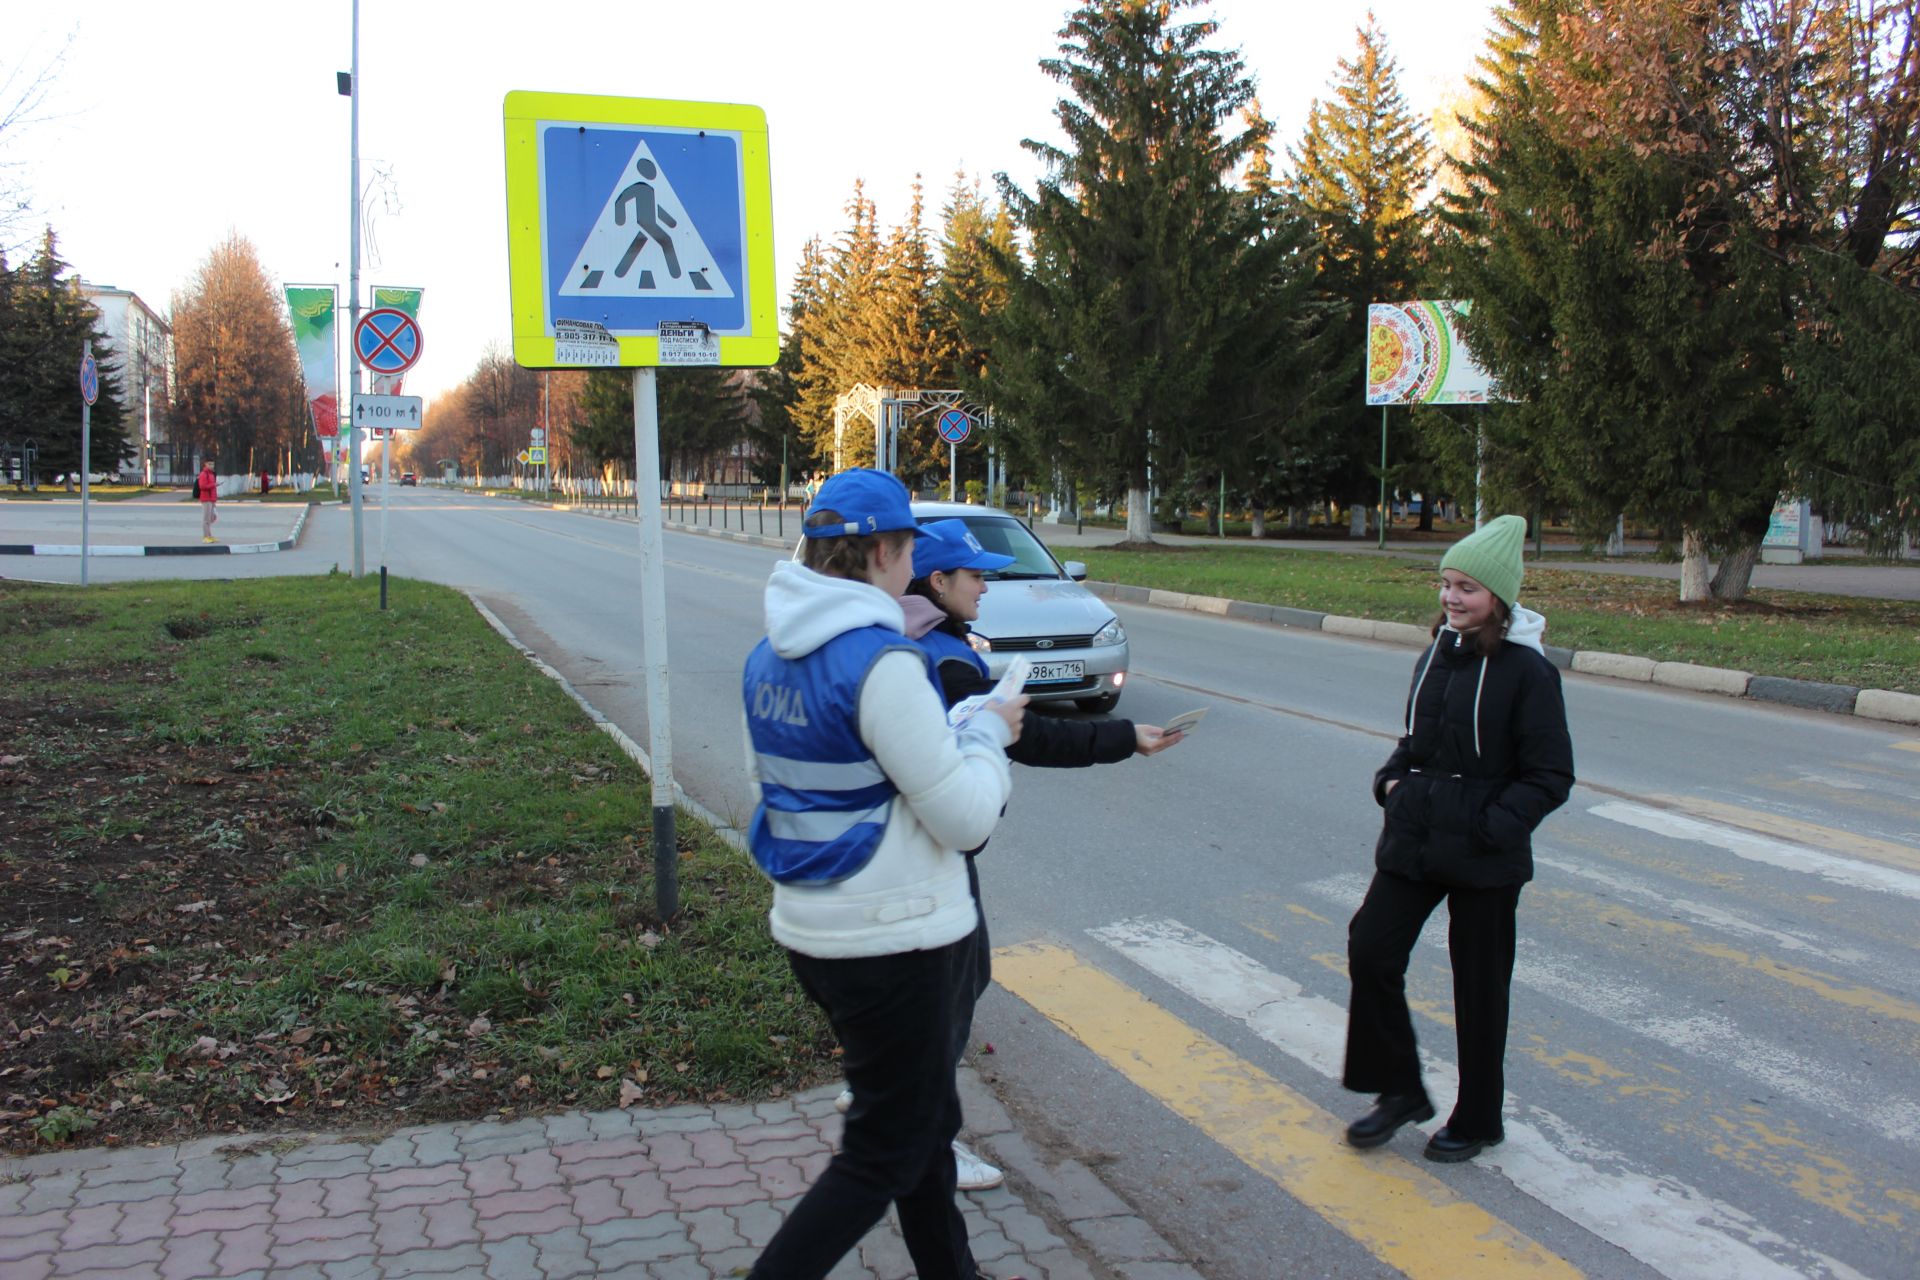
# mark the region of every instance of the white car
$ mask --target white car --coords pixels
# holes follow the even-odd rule
[[[1034,665],[1024,691],[1034,701],[1072,701],[1083,711],[1105,713],[1117,706],[1131,660],[1124,627],[1108,605],[1079,584],[1088,576],[1085,565],[1077,561],[1059,562],[1021,521],[1003,510],[978,505],[942,502],[913,502],[912,511],[919,523],[960,518],[987,551],[1012,556],[1014,564],[986,575],[989,585],[972,631],[992,644],[987,665],[997,679],[1015,653],[1024,654]]]

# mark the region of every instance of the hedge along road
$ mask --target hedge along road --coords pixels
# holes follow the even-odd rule
[[[1509,1065],[1509,1142],[1493,1159],[1437,1173],[1419,1161],[1413,1134],[1364,1159],[1340,1148],[1338,1126],[1364,1104],[1337,1087],[1345,921],[1363,891],[1377,818],[1365,785],[1398,729],[1412,650],[1183,613],[1122,605],[1137,668],[1120,712],[1153,721],[1202,704],[1212,712],[1192,741],[1157,758],[1087,771],[1019,771],[1010,812],[981,865],[1005,989],[984,1003],[975,1036],[998,1049],[980,1060],[1036,1138],[1098,1161],[1103,1174],[1210,1277],[1267,1277],[1282,1257],[1320,1275],[1383,1276],[1408,1265],[1363,1206],[1393,1196],[1410,1232],[1451,1203],[1470,1210],[1515,1267],[1530,1259],[1593,1275],[1897,1274],[1920,1247],[1912,1148],[1920,1133],[1920,969],[1907,923],[1920,888],[1920,735],[1887,726],[1569,675],[1566,686],[1583,784],[1539,838],[1540,880],[1525,893]],[[633,525],[428,490],[395,501],[393,569],[471,588],[631,734],[646,740],[636,649]],[[667,538],[676,753],[681,785],[724,817],[748,814],[737,672],[760,631],[760,587],[778,552],[690,535]],[[1409,977],[1424,1046],[1441,1065],[1453,1060],[1442,924],[1434,925]],[[321,520],[301,550],[323,559],[345,522]],[[1428,1074],[1444,1118],[1452,1072]]]

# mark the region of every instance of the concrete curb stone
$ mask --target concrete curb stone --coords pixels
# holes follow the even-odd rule
[[[1670,662],[1656,662],[1652,677],[1653,683],[1699,692],[1717,693],[1735,697],[1744,697],[1752,677],[1749,672],[1705,666],[1690,663]]]
[[[1854,715],[1899,723],[1920,725],[1920,696],[1900,692],[1875,689],[1863,689],[1859,693],[1854,706]]]
[[[1571,670],[1576,650],[1552,645],[1544,645],[1545,656],[1560,670]]]
[[[1623,679],[1651,684],[1656,663],[1653,659],[1630,655],[1613,654],[1601,651],[1576,651],[1571,668],[1578,673]]]
[[[1860,690],[1855,687],[1781,677],[1755,676],[1749,683],[1747,693],[1750,698],[1793,706],[1852,715]]]
[[[1326,633],[1366,639],[1373,639],[1373,620],[1329,614],[1322,619],[1320,630]]]

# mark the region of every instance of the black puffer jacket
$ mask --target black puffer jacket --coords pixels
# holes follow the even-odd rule
[[[1537,649],[1508,639],[1488,658],[1475,654],[1457,633],[1444,629],[1416,665],[1407,710],[1408,731],[1374,779],[1373,790],[1386,818],[1374,853],[1377,868],[1405,877],[1458,888],[1486,888],[1522,883],[1533,878],[1531,834],[1545,816],[1566,801],[1574,781],[1574,765],[1558,671]],[[1516,626],[1538,628],[1538,614],[1516,610]]]

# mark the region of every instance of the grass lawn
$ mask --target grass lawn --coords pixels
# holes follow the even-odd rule
[[[0,694],[0,975],[6,992],[0,1065],[0,1146],[21,1149],[42,1141],[160,1141],[245,1127],[377,1126],[557,1108],[766,1096],[819,1082],[832,1072],[832,1040],[766,932],[767,887],[749,860],[684,818],[679,831],[682,913],[665,924],[654,916],[648,783],[634,764],[449,589],[406,582],[393,611],[377,611],[377,587],[343,577],[59,588],[0,583],[0,641],[8,657]]]
[[[1539,567],[1529,561],[1521,603],[1546,615],[1548,642],[1559,645],[1726,667],[1762,674],[1920,693],[1920,603],[1757,589],[1740,605],[1680,605],[1673,582]],[[1076,549],[1094,579],[1424,625],[1438,613],[1432,558],[1359,556],[1273,549],[1168,547],[1155,550]]]

